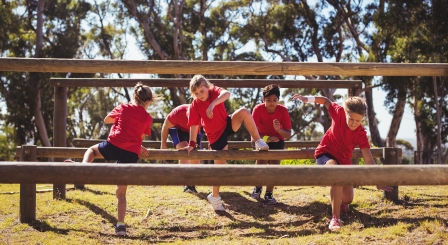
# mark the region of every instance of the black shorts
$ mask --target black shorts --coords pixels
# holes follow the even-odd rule
[[[119,163],[137,163],[139,158],[138,159],[138,154],[125,150],[115,146],[107,141],[104,141],[98,145],[98,150],[107,161],[116,160],[118,164]]]
[[[212,150],[221,150],[227,146],[228,144],[228,136],[230,136],[236,133],[232,128],[232,121],[231,116],[233,115],[228,115],[227,119],[227,123],[226,127],[224,131],[217,141],[209,145]]]
[[[331,160],[335,160],[336,162],[336,158],[330,154],[328,153],[324,153],[322,154],[321,154],[316,157],[316,161],[318,165],[325,165],[327,161]]]
[[[174,127],[169,129],[169,134],[171,139],[174,146],[174,147],[181,142],[185,141],[188,143],[190,139],[190,132],[186,132],[178,128]],[[202,149],[201,138],[202,140],[202,132],[198,130],[198,134],[196,139],[197,145],[199,149]]]

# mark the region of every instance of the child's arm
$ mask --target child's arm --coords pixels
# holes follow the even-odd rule
[[[302,102],[307,103],[307,102],[309,103],[313,102],[319,104],[323,104],[328,110],[329,106],[330,108],[331,102],[327,97],[321,96],[303,96],[298,94],[294,94],[293,99],[293,100],[300,99]]]
[[[224,102],[230,98],[230,92],[229,92],[226,90],[222,89],[220,92],[219,96],[213,101],[211,103],[207,109],[206,112],[207,116],[211,119],[213,118],[213,110],[215,106],[219,104]]]
[[[279,134],[285,139],[287,139],[291,137],[291,129],[288,130],[280,128],[280,121],[276,119],[274,121],[273,119],[273,124],[274,128],[278,134]]]
[[[167,149],[167,145],[166,144],[169,132],[169,129],[175,126],[166,118],[162,126],[161,135],[161,144],[160,148],[163,149]]]
[[[190,126],[190,138],[189,145],[185,147],[178,149],[181,150],[188,150],[188,156],[190,152],[196,148],[197,141],[196,143],[196,141],[199,129],[199,125],[192,125],[194,126]],[[191,145],[194,141],[194,145],[195,146]]]
[[[373,157],[369,148],[362,148],[361,151],[363,157],[366,164],[369,165],[375,165],[376,163],[374,161]],[[392,187],[386,186],[378,186],[377,184],[377,189],[387,191],[392,191],[393,189]]]
[[[115,123],[115,117],[112,117],[109,113],[104,119],[104,123],[107,124],[111,124]]]

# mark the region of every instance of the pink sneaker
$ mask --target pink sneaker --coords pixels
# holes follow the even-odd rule
[[[346,213],[350,211],[349,204],[347,204],[341,203],[340,210],[341,213]]]
[[[332,231],[339,231],[341,227],[341,220],[336,218],[336,216],[333,216],[332,220],[330,221],[329,228]]]

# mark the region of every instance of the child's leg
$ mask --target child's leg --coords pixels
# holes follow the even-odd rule
[[[126,211],[126,204],[127,206],[126,199],[126,195],[127,185],[117,185],[116,192],[117,204],[118,222],[124,222],[125,215]]]
[[[246,108],[242,108],[235,111],[232,115],[232,128],[234,132],[238,131],[238,130],[243,123],[245,127],[248,131],[254,140],[255,141],[259,140],[260,136],[257,129],[254,121],[251,114],[250,114],[249,110],[245,109]]]
[[[344,204],[348,204],[352,203],[352,202],[354,198],[354,190],[353,186],[343,186],[342,191],[342,203]]]
[[[280,160],[270,160],[268,161],[267,161],[269,165],[280,165]],[[273,193],[274,187],[275,186],[267,186],[266,188],[266,192],[270,192]]]
[[[332,216],[336,216],[337,219],[341,218],[340,217],[340,207],[342,199],[342,192],[343,186],[331,186],[330,189],[330,194],[332,210]]]
[[[93,162],[94,158],[98,156],[102,156],[103,155],[99,152],[98,147],[99,144],[97,144],[95,145],[90,147],[85,153],[83,159],[82,163],[89,163]]]
[[[212,192],[212,196],[214,197],[218,197],[219,196],[219,192],[220,186],[213,186]],[[217,164],[226,164],[226,160],[214,160],[214,163]],[[228,148],[228,146],[227,146],[222,150],[227,150]]]

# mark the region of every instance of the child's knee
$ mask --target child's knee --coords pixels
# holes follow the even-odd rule
[[[117,186],[116,190],[116,194],[117,196],[120,195],[124,195],[126,194],[127,186]]]

